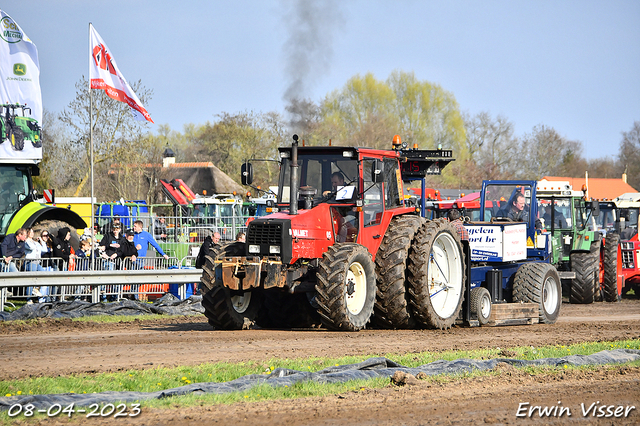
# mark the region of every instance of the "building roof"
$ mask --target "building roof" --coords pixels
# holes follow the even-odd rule
[[[588,178],[588,196],[594,199],[602,200],[607,199],[609,200],[614,199],[625,193],[633,192],[637,192],[636,190],[622,179],[592,178]],[[584,177],[580,178],[566,177],[544,176],[542,180],[553,181],[568,181],[572,186],[574,190],[581,190],[586,181]]]

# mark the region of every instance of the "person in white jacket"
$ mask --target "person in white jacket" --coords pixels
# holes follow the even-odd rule
[[[49,250],[45,242],[39,236],[38,240],[34,240],[34,230],[31,228],[27,228],[27,238],[25,241],[25,271],[44,271],[51,270],[51,268],[46,268],[42,266],[41,261],[42,253],[45,253]],[[38,298],[38,303],[46,302],[49,291],[49,287],[34,287],[33,289],[29,288],[29,293]]]

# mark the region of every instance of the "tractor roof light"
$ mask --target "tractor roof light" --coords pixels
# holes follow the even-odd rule
[[[393,139],[392,140],[393,149],[398,149],[400,146],[402,142],[401,141],[401,137],[398,135],[394,135]]]
[[[287,151],[281,151],[280,154],[280,158],[284,159],[285,158],[290,158],[290,153]]]
[[[342,157],[350,158],[354,157],[354,152],[352,151],[343,151],[342,155],[344,156]]]

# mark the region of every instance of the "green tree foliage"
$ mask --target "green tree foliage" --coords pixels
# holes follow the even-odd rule
[[[413,73],[394,71],[385,82],[379,81],[370,72],[364,76],[357,75],[349,80],[342,90],[337,90],[328,95],[322,103],[320,114],[322,118],[320,133],[325,134],[334,131],[334,139],[338,144],[384,148],[388,148],[394,135],[399,134],[410,144],[416,143],[421,149],[434,148],[440,145],[444,148],[458,148],[464,140],[464,124],[456,101],[452,94],[444,90],[438,85],[416,79]]]
[[[254,159],[277,160],[277,148],[283,144],[287,137],[283,121],[280,115],[272,112],[268,113],[241,112],[236,114],[223,113],[217,116],[218,120],[213,123],[207,123],[196,130],[193,135],[194,139],[193,148],[188,156],[195,158],[206,158],[235,180],[239,182],[240,168],[244,161]],[[264,186],[277,183],[278,165],[273,162],[254,162],[255,185]]]

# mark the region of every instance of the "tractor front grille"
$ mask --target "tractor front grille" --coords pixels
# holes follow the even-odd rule
[[[633,250],[622,250],[621,253],[622,263],[622,267],[625,269],[634,269],[635,265],[634,258],[634,254]]]
[[[282,233],[283,223],[251,223],[248,232],[247,239],[247,243],[259,245],[267,244],[272,245],[282,245]]]
[[[271,257],[273,256],[280,257],[283,262],[288,263],[292,258],[292,247],[293,245],[291,229],[291,221],[288,219],[257,219],[249,223],[247,234],[247,243],[250,255],[258,255],[262,257]],[[252,252],[252,249],[259,245],[259,253]]]

